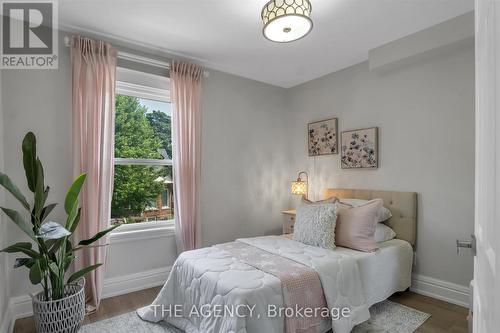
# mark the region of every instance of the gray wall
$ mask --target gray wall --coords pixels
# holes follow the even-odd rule
[[[62,203],[72,178],[71,137],[71,75],[68,52],[59,52],[59,70],[3,70],[3,84],[2,88],[5,129],[5,171],[27,196],[30,192],[27,187],[22,162],[21,142],[26,132],[33,131],[37,137],[38,144],[37,151],[44,164],[46,183],[52,187],[48,201]],[[34,290],[29,281],[26,268],[22,268],[10,271],[11,295],[22,295]],[[9,222],[8,229],[8,238],[10,244],[26,238],[13,224]],[[64,209],[60,203],[51,216],[55,221],[65,221]],[[14,207],[22,211],[22,207],[11,196],[6,195],[6,207]],[[10,260],[11,264],[15,256],[11,255]]]
[[[7,269],[8,269],[7,262],[7,255],[4,253],[0,253],[0,330],[4,329],[6,324],[5,320],[8,309],[9,295],[9,283]],[[4,148],[4,131],[3,110],[0,102],[0,172],[4,170],[4,156],[3,152]],[[9,245],[5,244],[7,239],[6,234],[7,229],[6,226],[7,220],[0,213],[0,250]],[[0,206],[3,206],[4,202],[4,195],[3,191],[0,191]],[[1,88],[2,76],[2,72],[0,69],[0,101],[2,100]]]
[[[370,72],[366,62],[326,76],[291,89],[287,93],[290,109],[290,126],[288,138],[294,148],[292,156],[294,171],[305,169],[310,171],[314,196],[319,197],[320,190],[326,187],[340,187],[391,190],[414,191],[419,193],[417,260],[416,273],[466,286],[471,279],[473,270],[472,258],[468,255],[456,256],[455,239],[462,238],[467,239],[473,231],[474,207],[474,50],[473,43],[459,49],[423,58],[416,62],[384,71]],[[339,131],[374,126],[379,126],[380,167],[376,170],[340,170],[340,155],[311,158],[307,156],[306,123],[331,117],[339,117]]]
[[[288,183],[289,179],[287,154],[288,140],[286,125],[286,111],[284,105],[284,90],[279,88],[215,71],[211,71],[210,76],[204,83],[203,106],[201,214],[203,226],[203,243],[207,245],[232,240],[236,238],[280,232],[282,223],[281,210],[289,204]]]

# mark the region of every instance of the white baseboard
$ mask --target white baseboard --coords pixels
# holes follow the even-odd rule
[[[172,266],[169,267],[161,268],[119,277],[110,278],[105,280],[102,294],[102,298],[107,298],[125,294],[149,288],[163,285],[166,281],[170,273]]]
[[[164,267],[166,268],[155,269],[143,272],[131,274],[124,276],[105,279],[103,289],[102,298],[107,298],[129,293],[149,288],[163,285],[166,281],[171,270],[171,267]],[[27,317],[33,315],[31,297],[28,295],[21,295],[23,296],[11,297],[9,306],[11,310],[9,321],[13,324],[18,319]],[[0,332],[11,332],[7,330],[0,330]]]
[[[416,274],[413,273],[411,291],[420,294],[434,298],[465,307],[469,307],[469,294],[470,292],[469,287],[433,278]]]
[[[12,319],[14,322],[18,319],[27,317],[33,315],[32,306],[32,298],[28,295],[20,295],[22,296],[11,297],[9,302],[9,306],[11,310],[12,315]]]

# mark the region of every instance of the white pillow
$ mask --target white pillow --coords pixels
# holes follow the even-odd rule
[[[335,229],[337,217],[336,206],[334,203],[327,203],[323,202],[319,203],[307,202],[304,201],[297,209],[296,220],[294,227],[293,240],[301,242],[305,244],[330,249],[335,249]]]
[[[339,203],[344,204],[346,204],[351,206],[356,207],[366,204],[369,200],[359,199],[355,199],[347,198],[345,199],[340,199]],[[390,210],[382,206],[378,212],[377,217],[378,222],[383,222],[387,220],[392,217],[392,214]]]
[[[375,234],[374,236],[376,243],[383,242],[394,239],[396,237],[396,233],[389,227],[386,225],[382,223],[378,223],[376,226]]]

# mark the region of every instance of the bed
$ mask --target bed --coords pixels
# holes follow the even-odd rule
[[[349,332],[353,327],[369,318],[368,307],[387,298],[395,292],[403,291],[410,287],[416,229],[417,193],[345,189],[326,189],[322,196],[330,197],[366,199],[383,198],[385,207],[391,210],[393,217],[386,222],[397,234],[396,239],[381,243],[379,252],[367,253],[339,247],[333,251],[305,245],[294,241],[285,236],[270,236],[242,239],[235,242],[182,253],[177,260],[165,285],[152,305],[138,310],[139,316],[145,320],[156,322],[164,320],[188,333],[205,332],[285,332],[285,319],[281,316],[271,316],[269,310],[283,308],[287,297],[282,284],[284,280],[264,269],[267,263],[260,266],[251,264],[227,249],[241,247],[255,249],[257,254],[268,253],[271,264],[282,259],[309,267],[318,273],[328,308],[335,304],[348,306],[351,312],[350,317],[337,319],[323,318],[306,332],[325,332],[333,328],[335,333]]]

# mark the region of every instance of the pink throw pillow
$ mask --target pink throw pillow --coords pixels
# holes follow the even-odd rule
[[[379,247],[374,237],[377,223],[378,211],[383,205],[383,201],[380,199],[375,199],[370,201],[369,201],[363,205],[351,208],[343,208],[339,207],[337,214],[337,220],[335,234],[335,245],[338,246],[346,247],[366,252],[376,251]]]

